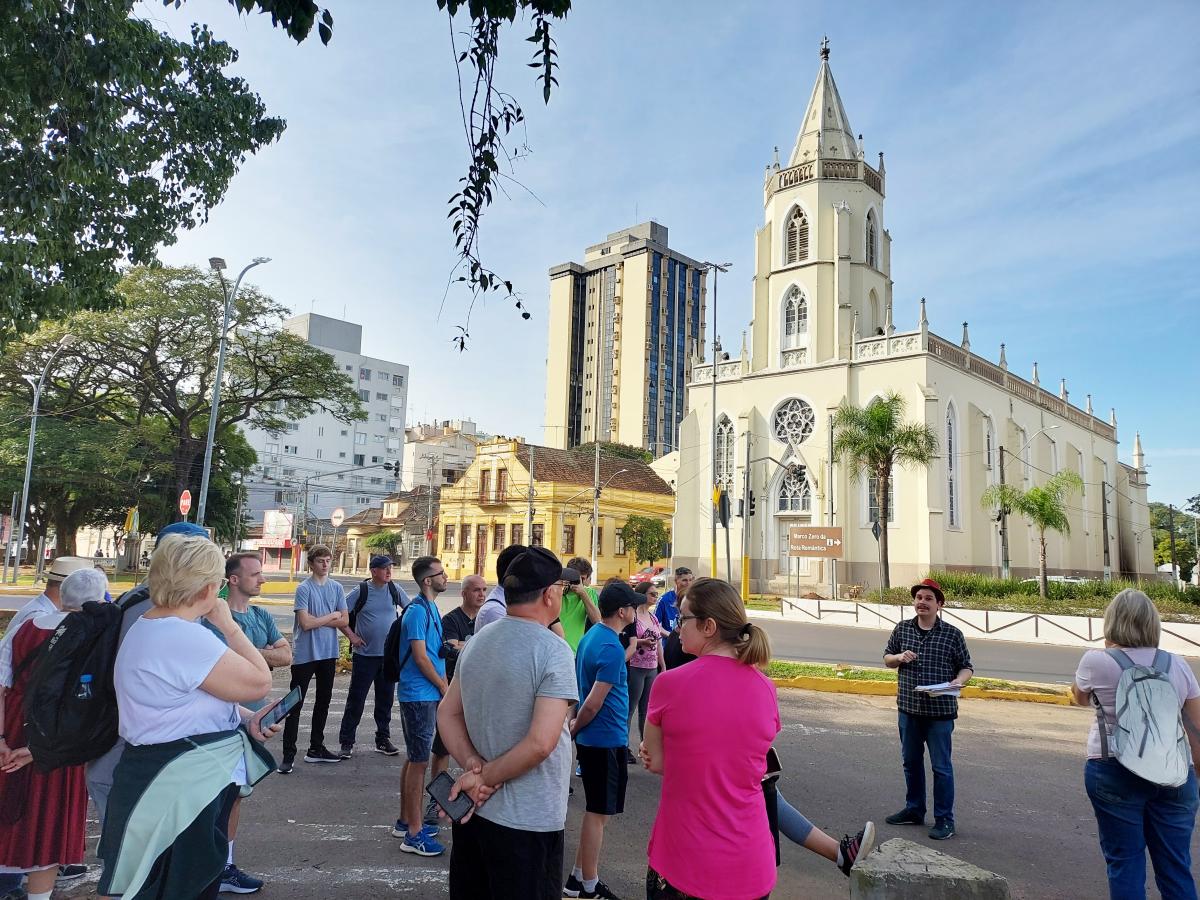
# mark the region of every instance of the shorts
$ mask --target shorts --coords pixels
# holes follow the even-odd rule
[[[581,772],[585,795],[585,810],[590,813],[604,815],[614,815],[623,813],[624,803],[628,778],[627,747],[605,748],[577,745],[577,757]]]
[[[440,733],[440,729],[435,728],[435,732],[432,747],[432,753],[434,757],[447,757],[450,755],[441,738]]]
[[[423,763],[429,761],[436,725],[438,701],[412,701],[400,703],[402,729],[405,742],[408,762]]]

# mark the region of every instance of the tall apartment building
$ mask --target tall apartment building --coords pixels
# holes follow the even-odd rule
[[[362,508],[377,503],[397,489],[397,478],[382,468],[403,458],[409,367],[402,363],[361,355],[362,325],[311,313],[288,318],[282,326],[333,357],[339,369],[354,382],[369,419],[348,424],[335,419],[331,414],[321,412],[289,424],[287,432],[274,436],[253,428],[245,435],[258,456],[258,464],[246,480],[249,524],[262,524],[264,511],[284,509],[299,515],[304,509],[304,480],[308,478],[307,508],[311,518],[326,519],[335,508],[345,508],[347,516]],[[361,471],[344,471],[361,466]]]
[[[704,342],[706,273],[702,264],[668,247],[668,229],[652,220],[609,235],[605,242],[586,249],[583,263],[568,262],[550,268],[550,314],[544,443],[563,449],[598,440],[642,446],[658,457],[677,449],[677,427],[687,411],[686,386],[691,379],[692,358]]]

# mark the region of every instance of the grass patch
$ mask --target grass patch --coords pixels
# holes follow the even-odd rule
[[[805,677],[837,678],[852,681],[896,682],[896,671],[888,668],[855,667],[832,664],[809,663],[772,660],[767,669],[768,676],[782,679]],[[971,678],[968,686],[986,690],[1009,691],[1020,691],[1049,694],[1063,693],[1058,688],[1030,685],[999,679]]]
[[[782,604],[782,598],[778,596],[768,595],[751,594],[749,599],[745,604],[745,609],[777,612],[781,612]]]

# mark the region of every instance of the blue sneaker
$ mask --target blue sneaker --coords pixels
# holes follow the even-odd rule
[[[393,837],[404,839],[408,834],[406,823],[402,819],[397,819],[390,832]],[[421,830],[420,834],[435,837],[439,834],[439,827],[435,825],[424,825]]]
[[[423,829],[418,835],[405,837],[401,845],[401,851],[427,857],[439,856],[445,852],[445,847]]]
[[[262,889],[264,882],[243,872],[234,865],[230,864],[224,868],[221,878],[219,893],[229,893],[246,894],[255,893]]]

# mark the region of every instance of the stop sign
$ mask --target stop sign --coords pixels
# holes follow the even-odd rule
[[[190,490],[185,489],[181,494],[179,498],[178,508],[181,514],[186,517],[191,509],[192,497]]]
[[[345,512],[343,508],[337,508],[331,513],[330,520],[332,526],[336,528],[342,524],[345,518]]]

